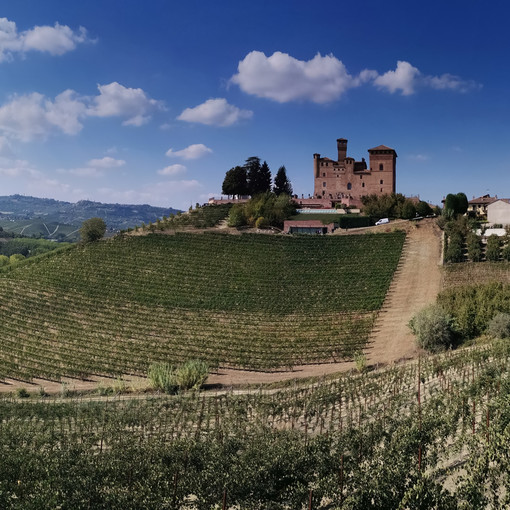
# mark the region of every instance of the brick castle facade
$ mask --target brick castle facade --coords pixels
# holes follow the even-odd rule
[[[350,203],[359,201],[362,196],[372,194],[380,195],[395,192],[396,186],[396,162],[397,154],[395,150],[383,145],[378,146],[368,150],[369,156],[369,162],[368,167],[364,158],[360,161],[356,161],[351,157],[347,157],[347,139],[341,138],[337,140],[338,160],[334,161],[326,157],[321,158],[320,154],[314,154],[314,199],[330,200],[334,203],[339,202]]]

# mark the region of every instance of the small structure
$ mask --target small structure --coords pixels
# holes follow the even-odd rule
[[[284,223],[284,233],[297,234],[323,234],[332,233],[337,226],[335,223],[324,224],[321,220],[285,220]]]
[[[487,205],[487,219],[489,223],[493,225],[495,224],[510,225],[510,199],[498,199]]]
[[[480,197],[474,198],[468,201],[468,207],[467,211],[472,214],[478,217],[487,217],[487,206],[498,200],[497,195],[493,197],[487,194]]]

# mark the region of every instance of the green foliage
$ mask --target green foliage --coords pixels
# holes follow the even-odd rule
[[[274,183],[273,192],[278,196],[282,194],[286,194],[287,195],[292,196],[293,192],[291,184],[287,177],[286,170],[285,166],[281,166],[278,171],[274,179]]]
[[[409,327],[415,336],[418,344],[421,348],[434,352],[440,351],[452,346],[456,332],[456,326],[453,317],[447,313],[442,307],[434,304],[423,309],[414,316],[409,323]]]
[[[475,234],[474,232],[470,232],[467,236],[466,240],[467,244],[468,253],[469,259],[473,262],[478,262],[481,260],[482,256],[481,242],[480,237]]]
[[[231,208],[233,207],[232,204],[221,204],[217,205],[207,205],[193,210],[185,214],[173,215],[172,213],[168,218],[161,221],[160,229],[174,229],[172,230],[186,229],[190,227],[199,229],[208,228],[212,228],[227,217]],[[137,231],[138,227],[134,229]]]
[[[451,219],[464,214],[467,212],[468,205],[468,201],[466,195],[461,192],[456,194],[449,194],[446,196],[443,211],[443,215],[449,219]]]
[[[506,242],[501,252],[501,255],[504,261],[510,261],[510,239],[509,241],[507,236]]]
[[[463,244],[463,240],[462,236],[458,232],[454,232],[449,238],[446,248],[445,257],[444,257],[446,262],[461,262],[463,259],[463,254],[462,250]]]
[[[25,257],[21,254],[14,254],[9,257],[9,263],[12,265],[16,264],[21,261],[25,260]]]
[[[222,193],[228,195],[245,195],[249,194],[247,179],[246,167],[237,166],[227,171],[224,181],[222,185]]]
[[[240,227],[246,225],[246,220],[244,212],[244,206],[241,204],[234,204],[231,208],[228,217],[228,226],[233,227]]]
[[[420,216],[425,217],[430,215],[434,213],[432,209],[428,203],[424,201],[419,201],[416,205],[416,213]]]
[[[376,311],[381,307],[399,259],[406,234],[396,233],[358,236],[326,236],[319,238],[281,236],[178,233],[173,235],[122,236],[107,242],[93,243],[46,254],[0,276],[0,319],[4,325],[0,347],[0,374],[25,380],[40,377],[54,379],[65,376],[81,378],[91,374],[114,377],[125,373],[147,375],[149,360],[165,360],[175,366],[198,356],[211,366],[272,370],[299,364],[338,361],[363,348],[371,331]]]
[[[413,201],[412,201],[401,194],[390,193],[392,194],[377,195],[377,194],[368,195],[361,198],[363,205],[363,213],[367,216],[375,218],[381,218],[385,217],[410,219],[416,217],[416,208]]]
[[[489,323],[487,328],[488,334],[494,338],[501,339],[510,337],[510,313],[503,313],[499,312],[491,319]]]
[[[106,225],[103,219],[96,217],[90,219],[83,222],[80,231],[81,238],[82,242],[87,243],[95,242],[101,239],[104,235],[106,231]]]
[[[499,261],[500,257],[501,249],[501,240],[499,236],[492,234],[487,240],[485,255],[486,256],[486,260],[491,261]]]
[[[354,359],[356,367],[356,370],[360,373],[362,373],[366,371],[367,367],[367,359],[365,354],[361,351],[355,354]]]
[[[174,375],[176,383],[179,389],[186,390],[192,389],[197,390],[201,388],[207,379],[209,372],[208,364],[200,360],[189,360],[182,365],[176,368]]]
[[[244,215],[250,225],[255,226],[257,219],[263,216],[266,225],[271,226],[282,227],[285,219],[287,219],[295,213],[295,205],[290,196],[284,194],[277,196],[273,193],[268,192],[252,197],[248,202],[244,204]]]
[[[510,313],[510,285],[493,282],[485,284],[468,285],[461,287],[449,289],[440,293],[438,297],[438,302],[448,313],[454,317],[462,337],[467,338],[472,338],[483,334],[486,330],[490,321],[495,314],[499,312],[503,312]]]
[[[0,255],[0,267],[4,266],[9,264],[9,257],[8,257],[5,255]]]
[[[175,393],[178,386],[175,377],[175,367],[169,363],[161,362],[157,362],[150,365],[147,375],[151,385],[155,389],[163,391],[166,393]]]
[[[262,216],[261,216],[257,218],[255,222],[255,227],[258,229],[263,229],[268,227],[268,224],[266,219]]]
[[[190,360],[177,367],[164,362],[159,362],[151,364],[148,371],[148,378],[153,388],[172,394],[179,390],[200,389],[207,379],[209,370],[208,366],[205,362],[198,360]]]
[[[259,157],[251,157],[246,160],[246,162],[244,166],[247,173],[248,189],[249,195],[254,196],[259,194],[263,194],[270,191],[271,187],[271,175],[270,170],[266,162],[261,165]]]

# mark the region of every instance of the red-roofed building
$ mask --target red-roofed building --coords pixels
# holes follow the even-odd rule
[[[487,216],[487,206],[498,200],[497,196],[492,197],[488,194],[482,196],[477,198],[473,197],[474,198],[468,201],[468,212],[471,212],[477,216]]]
[[[321,158],[319,154],[314,154],[314,198],[333,201],[331,203],[359,203],[362,196],[373,194],[381,195],[395,192],[396,186],[396,162],[397,154],[395,150],[384,145],[380,145],[368,150],[369,156],[369,165],[363,157],[361,161],[356,161],[352,158],[347,156],[347,139],[337,139],[338,160],[333,160],[327,157]]]

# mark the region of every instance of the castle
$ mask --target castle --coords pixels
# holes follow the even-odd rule
[[[362,196],[373,194],[381,195],[395,192],[396,174],[396,162],[397,154],[395,150],[383,145],[378,146],[368,150],[369,156],[369,167],[363,157],[361,161],[356,161],[351,157],[347,157],[347,139],[341,138],[337,140],[338,160],[334,161],[326,157],[321,158],[320,154],[314,154],[314,199],[330,200],[331,203],[359,204]]]

